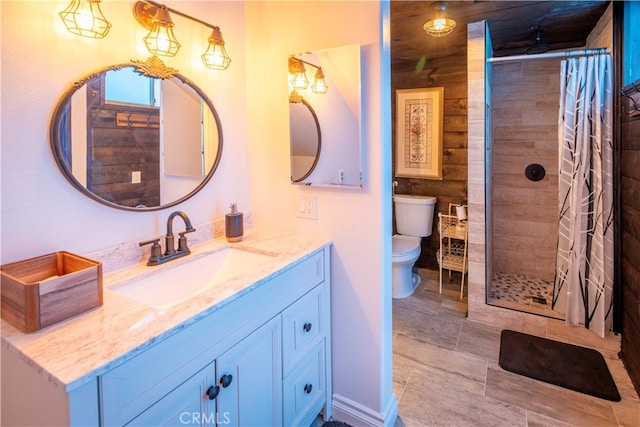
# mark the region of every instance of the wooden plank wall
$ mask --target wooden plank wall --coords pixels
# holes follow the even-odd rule
[[[621,221],[622,247],[621,274],[623,301],[623,309],[622,320],[623,324],[622,343],[622,359],[636,388],[640,393],[640,167],[640,116],[630,117],[623,113],[621,119],[621,183],[620,187],[621,197]]]
[[[102,198],[122,206],[134,207],[139,206],[154,207],[160,205],[160,146],[159,113],[158,109],[148,109],[145,114],[154,116],[154,125],[147,127],[119,126],[116,119],[118,112],[139,112],[139,109],[124,106],[93,108],[91,114],[88,151],[89,162],[87,187],[92,192]],[[132,183],[132,171],[141,171],[141,183]]]
[[[493,271],[503,273],[515,273],[538,279],[553,280],[557,239],[558,193],[558,152],[557,143],[558,103],[560,88],[560,59],[552,58],[498,63],[494,63],[491,86],[492,96],[492,171],[493,175],[491,212],[493,221],[492,228]],[[526,166],[535,163],[545,167],[545,177],[539,181],[530,181],[525,175]]]
[[[437,230],[437,212],[447,213],[449,203],[459,203],[467,200],[467,68],[466,53],[434,58],[427,58],[423,70],[411,69],[406,70],[392,69],[391,85],[392,89],[393,139],[393,154],[395,150],[395,90],[401,89],[437,87],[444,87],[443,136],[443,180],[395,177],[395,153],[393,162],[394,180],[398,182],[396,193],[403,194],[435,196],[437,200],[432,236],[422,238],[422,249],[420,257],[415,265],[421,268],[437,269],[436,252],[439,247],[439,236]]]

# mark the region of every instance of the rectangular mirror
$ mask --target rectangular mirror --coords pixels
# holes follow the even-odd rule
[[[292,56],[288,58],[290,126],[291,183],[318,186],[327,186],[339,188],[361,188],[363,184],[363,155],[361,121],[361,51],[359,45],[351,45]]]

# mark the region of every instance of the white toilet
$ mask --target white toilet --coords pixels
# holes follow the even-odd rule
[[[421,253],[421,238],[431,236],[436,201],[436,197],[405,195],[393,195],[395,218],[397,234],[392,237],[392,298],[404,298],[412,295],[420,282],[420,277],[412,272],[412,268]]]

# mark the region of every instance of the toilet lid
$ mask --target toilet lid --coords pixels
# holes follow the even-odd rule
[[[419,237],[399,235],[394,235],[392,239],[392,256],[401,256],[408,253],[413,251],[419,248],[421,239]]]

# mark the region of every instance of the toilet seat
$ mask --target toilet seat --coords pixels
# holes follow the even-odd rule
[[[403,261],[418,257],[421,250],[420,243],[422,238],[418,237],[401,235],[394,235],[392,238],[392,261]]]

